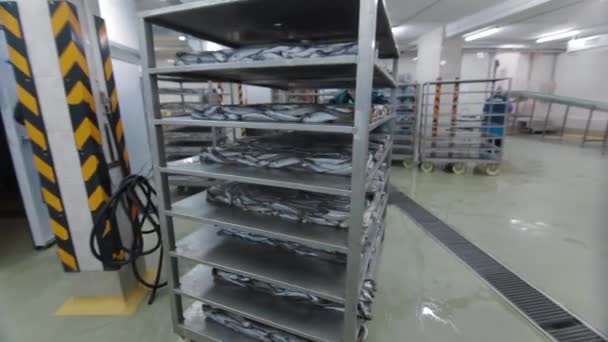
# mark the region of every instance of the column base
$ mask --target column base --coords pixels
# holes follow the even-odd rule
[[[139,306],[146,298],[150,290],[139,283],[135,280],[130,267],[124,267],[119,271],[106,272],[102,271],[96,272],[83,272],[75,274],[69,274],[73,287],[73,296],[69,298],[60,308],[55,311],[54,316],[131,316],[136,312]],[[156,270],[147,270],[143,276],[146,281],[153,283],[156,274]]]

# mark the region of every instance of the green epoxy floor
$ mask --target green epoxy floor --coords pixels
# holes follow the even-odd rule
[[[392,182],[506,265],[602,331],[608,333],[608,266],[608,249],[602,242],[608,241],[606,203],[608,157],[602,157],[596,150],[511,137],[507,142],[506,160],[503,173],[500,177],[460,176],[439,172],[429,175],[395,167]],[[544,337],[453,256],[430,238],[398,209],[390,207],[387,238],[379,279],[379,292],[368,341],[452,341],[456,342],[507,341],[547,341]],[[177,337],[171,333],[167,294],[163,293],[153,306],[143,305],[135,316],[128,318],[100,317],[53,317],[52,313],[69,297],[69,277],[61,271],[53,250],[32,251],[24,219],[0,220],[5,237],[0,241],[0,342],[27,341],[82,341],[93,342],[120,341],[173,342]],[[186,233],[193,225],[184,223]]]

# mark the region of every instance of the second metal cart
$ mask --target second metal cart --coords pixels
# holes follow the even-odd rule
[[[444,167],[455,174],[463,174],[469,169],[477,168],[488,175],[498,175],[503,153],[505,132],[510,104],[509,100],[511,85],[511,78],[501,78],[499,79],[463,80],[431,82],[423,84],[422,93],[421,118],[419,138],[420,167],[423,172],[432,172],[438,167]]]

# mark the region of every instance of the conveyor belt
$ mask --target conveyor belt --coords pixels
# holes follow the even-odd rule
[[[476,246],[437,217],[391,185],[389,203],[398,207],[410,217],[432,237],[461,259],[469,268],[475,272],[505,300],[514,307],[552,340],[559,342],[597,342],[608,341],[583,321],[574,316],[560,305],[545,295]]]

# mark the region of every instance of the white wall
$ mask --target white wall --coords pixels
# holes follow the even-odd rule
[[[402,53],[399,60],[399,75],[398,80],[403,82],[406,75],[410,75],[413,82],[417,82],[417,61],[412,60],[417,56],[417,52],[411,52],[407,53]]]
[[[489,72],[491,61],[491,54],[483,53],[483,57],[478,57],[477,53],[470,52],[466,52],[463,54],[462,61],[461,74],[460,79],[484,79],[490,77]]]
[[[139,50],[136,7],[133,0],[99,0],[100,12],[106,23],[109,37],[111,41]]]
[[[556,95],[582,98],[597,101],[608,102],[608,86],[606,85],[608,81],[608,51],[593,50],[580,52],[576,54],[560,54],[557,58],[557,64],[555,76],[555,81],[556,85],[555,90]],[[583,130],[588,114],[588,110],[576,110],[572,109],[568,118],[568,128],[575,130]],[[593,132],[598,133],[603,133],[608,119],[608,113],[604,112],[596,112],[591,127]],[[561,113],[554,112],[552,116],[552,121],[557,121],[561,123]]]
[[[418,40],[418,58],[416,75],[417,73],[418,82],[422,83],[432,81],[436,81],[440,74],[440,65],[443,36],[443,27],[440,27],[421,36]]]
[[[272,92],[270,88],[247,85],[244,85],[243,88],[245,98],[247,104],[257,104],[270,103],[272,99]]]

